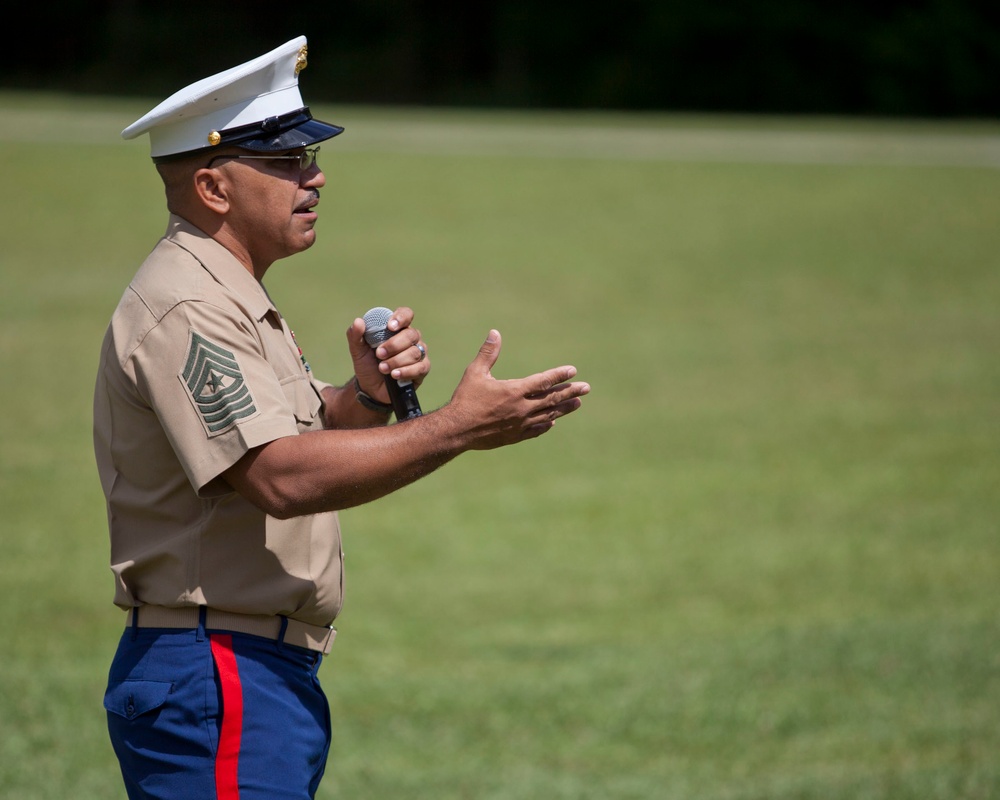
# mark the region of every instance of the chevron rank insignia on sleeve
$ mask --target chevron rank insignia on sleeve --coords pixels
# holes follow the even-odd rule
[[[185,365],[180,377],[186,385],[208,431],[212,436],[231,428],[238,420],[254,415],[257,411],[252,395],[233,353],[192,331]]]

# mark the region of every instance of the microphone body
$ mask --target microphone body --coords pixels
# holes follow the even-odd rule
[[[397,380],[386,374],[384,378],[396,419],[400,421],[422,416],[422,411],[420,407],[412,381],[406,380]],[[375,307],[366,312],[363,318],[366,326],[364,337],[367,344],[374,350],[394,334],[386,327],[392,312],[389,308]]]

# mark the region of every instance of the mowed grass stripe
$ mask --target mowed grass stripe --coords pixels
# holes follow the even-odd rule
[[[762,118],[668,114],[639,114],[578,112],[533,114],[522,112],[346,107],[327,105],[314,108],[316,115],[345,125],[348,131],[337,142],[337,147],[351,151],[454,155],[621,159],[649,161],[983,167],[1000,168],[1000,124],[959,122],[905,122]],[[64,98],[40,99],[0,93],[0,141],[120,144],[120,130],[151,107],[155,101],[97,100],[109,108],[92,107],[78,97],[67,106]]]

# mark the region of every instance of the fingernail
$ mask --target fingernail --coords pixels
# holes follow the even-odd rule
[[[395,330],[399,327],[399,323],[396,319],[392,318],[387,322],[387,327],[393,330]]]

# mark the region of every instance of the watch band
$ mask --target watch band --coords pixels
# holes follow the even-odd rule
[[[393,410],[392,404],[386,404],[379,402],[363,391],[356,376],[353,379],[356,400],[366,409],[384,414],[390,414]]]

